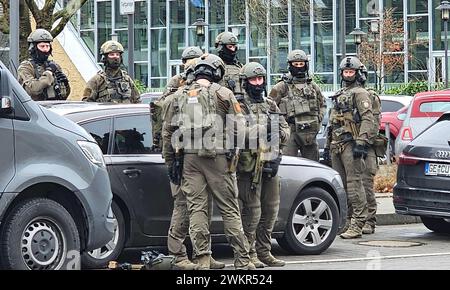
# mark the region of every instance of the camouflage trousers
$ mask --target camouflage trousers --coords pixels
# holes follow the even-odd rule
[[[332,166],[340,175],[346,188],[348,200],[349,212],[351,209],[351,224],[356,226],[361,229],[364,225],[366,221],[368,209],[367,208],[367,199],[363,184],[363,173],[366,169],[365,161],[361,158],[355,159],[353,156],[353,146],[349,141],[340,148],[335,148],[332,144],[331,152]]]
[[[184,244],[185,239],[189,232],[189,217],[187,207],[187,202],[185,194],[182,191],[180,186],[170,183],[173,199],[174,197],[174,205],[168,235],[168,240],[167,242],[169,254],[175,256],[176,261],[180,261],[188,259],[186,248]],[[211,223],[212,209],[212,198],[209,194],[208,207],[208,212],[209,224]],[[195,251],[193,254],[193,258],[195,258]]]
[[[376,219],[377,205],[375,195],[373,188],[374,184],[374,178],[378,168],[377,162],[377,158],[375,152],[373,148],[369,148],[367,157],[364,161],[365,165],[365,169],[363,172],[362,178],[363,182],[363,186],[365,191],[367,203],[367,214],[366,223],[373,227],[376,225]],[[348,200],[348,219],[350,219],[353,213],[353,209],[350,202]]]
[[[234,178],[228,171],[228,164],[225,155],[218,155],[214,158],[210,158],[200,157],[195,154],[186,154],[184,159],[182,191],[186,194],[190,225],[189,230],[194,252],[197,256],[210,255],[210,237],[208,211],[208,197],[211,193],[223,219],[225,235],[233,250],[235,259],[234,263],[235,267],[244,267],[248,265],[249,261],[249,245],[243,230]],[[210,190],[210,194],[208,193],[207,186]]]
[[[280,181],[278,176],[271,178],[262,178],[262,183],[259,190],[251,190],[252,177],[250,173],[238,173],[239,198],[241,202],[241,212],[244,231],[250,246],[250,254],[257,253],[258,256],[268,256],[271,250],[271,239],[273,228],[277,219],[280,201]]]
[[[299,133],[295,132],[295,127],[291,125],[291,135],[286,147],[283,150],[283,154],[289,156],[298,156],[298,149],[301,152],[300,156],[314,161],[319,161],[319,151],[318,144],[316,138],[316,133]]]
[[[373,186],[374,188],[374,179],[378,168],[377,159],[374,149],[371,146],[368,151],[368,155],[365,161],[366,169],[363,173],[363,185],[365,190],[367,202],[368,213],[366,221],[369,225],[374,226],[376,225],[376,219],[377,205],[374,191]]]

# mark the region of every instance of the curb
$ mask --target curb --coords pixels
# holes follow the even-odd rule
[[[393,213],[395,214],[377,214],[376,217],[376,224],[379,225],[399,225],[404,224],[421,223],[421,221],[420,217],[416,216],[402,215],[397,214]]]

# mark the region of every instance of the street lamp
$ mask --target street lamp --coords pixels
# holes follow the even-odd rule
[[[370,32],[374,34],[375,35],[379,33],[380,31],[380,21],[377,17],[376,19],[371,19],[369,20]]]
[[[110,36],[111,36],[111,40],[118,42],[118,34],[116,32],[112,32]]]
[[[448,88],[448,21],[450,17],[450,2],[448,1],[442,1],[441,3],[436,9],[441,11],[441,18],[444,22],[444,32],[445,40],[444,47],[445,53],[444,57],[445,75],[445,88]]]
[[[197,43],[201,50],[201,44],[199,41],[199,39],[204,37],[205,35],[205,27],[209,25],[204,21],[204,19],[203,18],[199,18],[191,25],[196,27]]]
[[[353,36],[354,36],[354,42],[356,46],[356,53],[359,58],[360,51],[360,47],[359,47],[362,42],[362,37],[367,34],[366,33],[362,31],[359,27],[357,27],[349,34]]]

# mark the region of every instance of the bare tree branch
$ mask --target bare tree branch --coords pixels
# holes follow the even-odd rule
[[[376,75],[376,88],[380,91],[382,82],[389,76],[396,72],[403,71],[405,56],[406,54],[406,59],[410,60],[412,59],[411,52],[416,46],[424,44],[419,40],[408,40],[408,51],[405,51],[404,46],[404,26],[403,19],[395,18],[394,14],[395,8],[389,8],[384,11],[383,18],[379,26],[380,32],[382,39],[375,38],[369,33],[365,40],[361,45],[360,57],[362,62],[367,64],[369,68],[373,68]]]
[[[51,30],[51,33],[54,37],[58,35],[64,28],[71,18],[87,1],[88,0],[73,0],[68,3],[64,9],[57,12],[53,15],[53,19],[55,23],[60,17],[61,21]]]

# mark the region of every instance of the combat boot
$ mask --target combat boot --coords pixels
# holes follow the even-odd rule
[[[257,268],[264,268],[265,266],[265,264],[260,261],[257,256],[256,253],[251,253],[250,256],[250,260],[254,265]]]
[[[351,225],[347,231],[341,234],[340,235],[341,238],[346,239],[350,239],[361,238],[362,236],[362,229],[354,225]]]
[[[344,233],[349,229],[351,222],[352,221],[348,218],[347,217],[346,222],[344,226],[340,232],[338,233],[340,234]]]
[[[363,235],[364,234],[374,234],[375,230],[375,226],[373,225],[371,225],[367,223],[366,222],[362,230]]]
[[[193,263],[188,259],[185,259],[175,262],[173,266],[174,270],[197,270],[199,266],[198,265]]]
[[[259,260],[265,264],[270,267],[281,267],[285,266],[285,261],[275,258],[270,252],[268,255],[260,256],[258,256]]]
[[[197,259],[198,270],[209,270],[210,268],[211,256],[207,254],[199,256],[195,259]]]
[[[225,268],[225,263],[224,263],[217,261],[211,256],[210,259],[210,269],[221,269]]]
[[[256,269],[255,265],[251,262],[249,260],[249,263],[247,265],[243,266],[235,266],[235,269],[238,270],[256,270]]]

